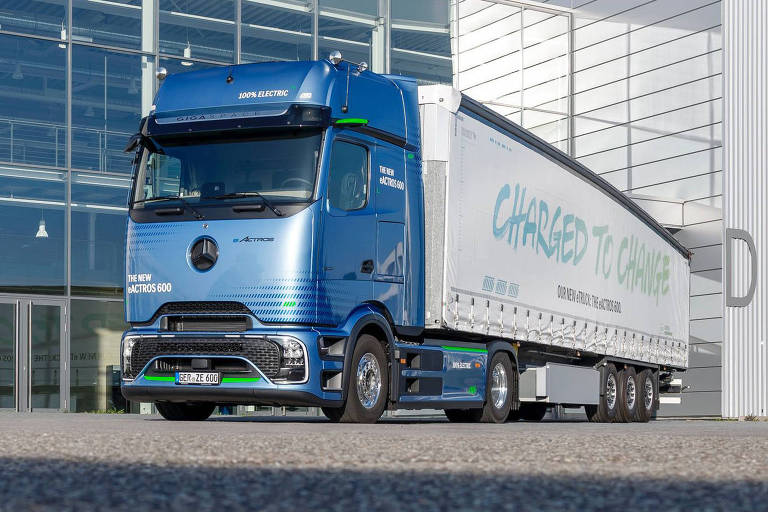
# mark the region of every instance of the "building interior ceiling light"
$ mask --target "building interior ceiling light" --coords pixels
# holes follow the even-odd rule
[[[191,47],[189,42],[187,42],[187,44],[183,51],[183,57],[186,59],[191,59]],[[193,62],[187,60],[183,60],[181,64],[188,67],[193,65]]]

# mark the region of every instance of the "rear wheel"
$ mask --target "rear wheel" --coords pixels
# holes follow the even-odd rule
[[[353,355],[350,368],[351,372],[348,382],[345,405],[338,421],[349,423],[375,423],[383,413],[386,407],[389,384],[389,374],[385,351],[378,339],[371,335],[363,334],[358,338]]]
[[[640,422],[648,422],[653,415],[656,401],[656,392],[654,382],[653,372],[649,369],[645,369],[637,375],[636,379],[638,394],[638,403],[636,409],[635,421]]]
[[[171,421],[201,421],[207,419],[215,409],[216,405],[212,403],[197,403],[199,404],[183,403],[157,402],[155,404],[158,411],[162,415],[164,419]]]
[[[501,423],[505,422],[510,411],[514,392],[516,388],[516,373],[508,355],[503,352],[497,352],[491,360],[486,377],[486,392],[485,403],[480,416],[479,421],[487,423]]]
[[[587,416],[590,422],[610,423],[616,420],[618,409],[618,374],[614,365],[610,363],[600,369],[602,391],[597,405],[586,405],[585,408]]]
[[[638,407],[639,397],[637,383],[637,375],[633,367],[627,367],[619,372],[619,389],[618,412],[617,419],[622,422],[634,422]]]

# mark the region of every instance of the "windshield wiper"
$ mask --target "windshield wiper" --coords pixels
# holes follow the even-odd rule
[[[264,204],[268,207],[278,216],[283,216],[283,213],[260,193],[255,191],[253,192],[236,192],[230,193],[214,196],[212,198],[217,200],[232,199],[240,198],[257,197],[261,199]]]
[[[187,201],[183,198],[179,196],[171,195],[164,196],[160,196],[142,199],[133,201],[132,206],[138,204],[149,202],[159,201],[174,200],[178,200],[183,203],[186,207],[190,209],[197,220],[203,220],[206,218]]]

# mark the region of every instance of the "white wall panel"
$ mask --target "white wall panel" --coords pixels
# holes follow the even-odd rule
[[[758,281],[752,302],[745,307],[725,307],[725,333],[723,347],[723,382],[722,405],[723,415],[733,417],[751,414],[763,416],[768,415],[768,359],[766,321],[768,302],[768,215],[765,208],[768,201],[768,74],[768,1],[723,0],[724,56],[724,126],[724,217],[725,227],[745,230],[751,234],[756,245],[757,259],[756,276],[752,276],[751,262],[742,243],[735,243],[731,268],[727,269],[725,279],[733,281],[737,293],[742,293],[751,276]]]

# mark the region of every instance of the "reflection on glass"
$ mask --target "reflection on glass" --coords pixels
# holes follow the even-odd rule
[[[65,152],[66,136],[65,118],[66,106],[66,76],[65,72],[66,50],[60,48],[56,42],[20,37],[0,35],[0,161],[59,167],[66,166]]]
[[[119,349],[121,335],[129,327],[123,321],[123,310],[121,302],[108,302],[88,300],[71,300],[70,373],[70,411],[79,412],[102,410],[127,410],[126,403],[120,392]]]
[[[0,408],[15,408],[15,365],[16,361],[15,346],[15,332],[16,328],[15,321],[15,304],[0,303]]]
[[[118,296],[122,294],[124,275],[124,258],[127,200],[130,181],[127,177],[104,176],[73,172],[72,181],[71,245],[72,295],[107,296]]]
[[[77,168],[112,172],[129,173],[131,169],[131,155],[123,152],[128,138],[136,132],[142,111],[141,92],[142,61],[140,56],[113,52],[90,47],[73,46],[72,91],[72,166]]]
[[[422,83],[452,83],[452,68],[449,23],[449,3],[442,0],[424,0],[417,2],[406,0],[392,0],[391,55],[391,73],[415,77]]]
[[[30,356],[31,405],[33,409],[40,408],[47,408],[58,409],[60,405],[60,354],[61,332],[61,308],[56,306],[33,304],[31,308],[31,325]]]
[[[241,27],[242,38],[241,47],[241,62],[250,62],[304,60],[310,60],[312,55],[311,20],[310,2],[288,2],[272,5],[262,5],[250,2],[243,2],[242,6]]]
[[[377,26],[377,0],[320,0],[319,33],[319,58],[326,58],[332,50],[340,50],[345,60],[357,63],[364,61],[372,65],[372,71],[383,71],[375,68],[373,61],[373,33]],[[383,44],[383,36],[378,40]]]
[[[72,41],[94,43],[127,48],[141,49],[141,34],[142,0],[111,0],[97,3],[90,0],[73,0],[73,24]]]
[[[250,135],[213,139],[209,136],[198,140],[190,136],[167,140],[155,139],[162,153],[144,154],[138,174],[135,201],[145,201],[137,206],[141,208],[156,203],[151,200],[179,196],[191,202],[214,202],[222,200],[238,200],[242,198],[224,196],[230,194],[258,193],[276,201],[308,201],[314,192],[321,139],[320,131],[312,130],[259,136]]]
[[[235,28],[234,15],[235,9],[233,0],[219,0],[214,2],[207,0],[159,0],[159,48],[161,53],[185,57],[185,65],[193,68],[197,66],[193,59],[204,59],[225,62],[234,62],[234,50]]]
[[[66,39],[66,0],[23,0],[9,1],[5,0],[0,3],[0,12],[2,12],[2,29],[7,31]]]
[[[61,172],[6,168],[0,166],[0,243],[4,249],[3,261],[0,267],[0,292],[19,293],[65,294],[65,175]]]

